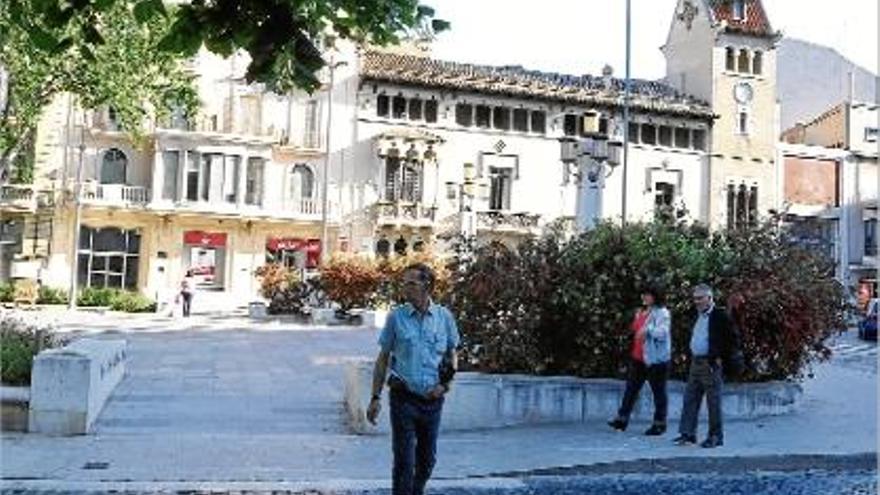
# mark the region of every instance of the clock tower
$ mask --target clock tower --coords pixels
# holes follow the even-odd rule
[[[709,197],[709,216],[712,226],[734,228],[753,223],[777,205],[776,148],[779,126],[776,98],[776,50],[780,35],[772,29],[761,0],[678,0],[666,43],[662,48],[667,62],[666,82],[680,91],[707,101],[716,115],[711,132],[708,193]]]

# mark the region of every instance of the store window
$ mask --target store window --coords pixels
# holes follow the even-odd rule
[[[105,228],[94,228],[83,226],[80,231],[80,242],[78,252],[78,284],[83,287],[136,289],[137,285],[139,265],[139,255],[141,236],[136,230],[125,230],[113,227]]]

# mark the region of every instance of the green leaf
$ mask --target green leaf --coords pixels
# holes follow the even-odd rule
[[[436,33],[440,33],[446,31],[450,29],[451,25],[448,21],[437,19],[433,19],[431,23],[433,31]]]
[[[96,62],[96,58],[92,50],[86,45],[80,45],[79,50],[82,57],[87,61],[92,63]]]
[[[59,41],[54,48],[51,53],[54,55],[58,55],[70,49],[73,45],[73,38],[67,37]]]
[[[134,6],[133,13],[136,20],[140,23],[146,23],[155,16],[159,15],[163,16],[167,16],[167,12],[162,1],[163,0],[141,0]]]
[[[94,24],[88,24],[83,26],[82,30],[85,41],[90,44],[95,45],[102,45],[106,42],[103,37]]]
[[[97,11],[104,12],[109,10],[114,5],[117,0],[94,0],[94,7]]]
[[[435,13],[434,9],[428,6],[424,5],[419,5],[417,8],[417,17],[421,19],[427,17],[427,18],[434,17]]]
[[[28,34],[35,45],[41,50],[49,52],[54,50],[60,42],[52,34],[38,26],[34,25],[30,27]]]

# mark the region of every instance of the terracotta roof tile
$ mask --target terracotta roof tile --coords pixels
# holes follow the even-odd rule
[[[710,0],[710,4],[716,21],[727,21],[727,31],[760,36],[771,36],[775,35],[772,29],[762,3],[760,0],[744,0],[745,17],[741,19],[735,19],[733,9],[733,0]]]
[[[578,76],[529,70],[519,66],[494,66],[467,64],[414,56],[375,51],[368,51],[364,56],[360,73],[364,79],[431,87],[522,97],[526,97],[610,107],[621,106],[624,93],[624,80],[611,78],[606,82],[605,77],[588,75]],[[707,118],[713,117],[712,109],[707,103],[681,93],[662,82],[635,79],[631,81],[631,108],[651,112],[676,114]]]

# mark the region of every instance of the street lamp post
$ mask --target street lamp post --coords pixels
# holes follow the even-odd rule
[[[327,92],[327,122],[325,130],[325,143],[324,174],[322,186],[321,231],[321,252],[320,256],[322,266],[326,261],[329,254],[328,197],[328,190],[330,175],[332,122],[334,80],[335,72],[336,68],[347,65],[347,62],[341,61],[336,62],[332,56],[328,64],[329,74],[329,82]]]
[[[476,212],[474,206],[474,200],[476,196],[477,185],[475,166],[471,163],[465,163],[463,167],[464,171],[463,181],[460,183],[452,181],[446,181],[447,193],[448,199],[458,199],[459,220],[459,234],[466,239],[470,239],[476,236]],[[486,185],[480,183],[481,197],[484,196]]]
[[[620,142],[609,142],[606,135],[598,133],[597,116],[589,115],[585,117],[584,129],[588,131],[582,138],[566,137],[560,139],[561,151],[561,159],[567,175],[574,176],[578,189],[576,205],[576,228],[580,232],[594,228],[602,214],[602,194],[606,180],[620,162]]]
[[[70,250],[71,262],[72,269],[70,278],[68,308],[75,309],[77,305],[78,274],[79,270],[78,245],[79,247],[81,234],[82,198],[82,191],[85,145],[85,134],[86,130],[85,115],[83,113],[84,121],[81,128],[79,147],[78,145],[79,154],[77,166],[76,179],[74,186],[74,195],[75,209],[73,227],[73,243]]]
[[[629,139],[630,105],[631,85],[631,0],[626,0],[626,46],[625,69],[624,99],[623,106],[623,147],[622,178],[621,221],[622,225],[626,225],[627,213],[627,174]]]

